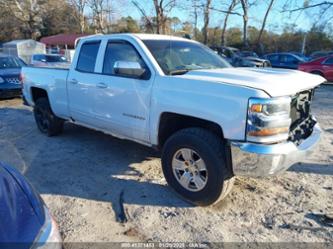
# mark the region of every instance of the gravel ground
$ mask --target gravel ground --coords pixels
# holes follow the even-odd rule
[[[72,125],[66,124],[64,132],[61,136],[49,138],[39,133],[35,125],[30,108],[22,106],[19,99],[0,101],[0,160],[17,167],[33,184],[41,194],[58,223],[65,242],[86,242],[107,241],[111,242],[144,241],[250,242],[333,242],[333,226],[320,215],[333,215],[333,86],[322,86],[316,93],[313,110],[323,129],[323,136],[317,151],[303,163],[294,166],[282,175],[263,179],[237,178],[235,187],[229,197],[218,206],[205,208],[191,206],[175,195],[167,186],[161,172],[159,154],[153,150],[131,142],[117,139],[92,130]]]

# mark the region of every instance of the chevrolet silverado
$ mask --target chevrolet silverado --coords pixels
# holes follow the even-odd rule
[[[69,69],[24,67],[22,71],[23,91],[27,103],[33,107],[35,120],[40,131],[51,137],[61,133],[65,121],[91,128],[123,139],[127,139],[162,150],[162,170],[168,183],[173,189],[187,200],[197,205],[207,206],[215,203],[227,196],[233,184],[234,176],[245,176],[258,177],[274,175],[287,169],[292,165],[304,159],[314,148],[320,137],[321,130],[316,120],[311,114],[311,103],[315,88],[326,80],[322,77],[298,71],[268,68],[233,68],[224,60],[207,47],[195,41],[170,36],[143,34],[115,34],[111,35],[98,35],[80,39],[77,44],[75,56]]]

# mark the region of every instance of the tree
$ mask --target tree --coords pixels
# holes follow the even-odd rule
[[[193,24],[194,28],[193,29],[193,33],[194,39],[198,39],[198,20],[199,12],[202,7],[200,0],[191,0],[191,9],[193,9],[192,16],[193,14]]]
[[[270,10],[271,10],[275,0],[270,0],[267,10],[266,10],[265,14],[259,34],[257,39],[256,44],[258,47],[260,44],[260,43],[262,36],[264,30],[266,25],[268,15],[269,15]]]
[[[173,33],[175,33],[177,29],[181,23],[181,20],[177,17],[171,17],[173,18],[169,18],[170,23],[171,27]]]
[[[88,0],[89,6],[92,12],[93,28],[94,26],[95,33],[105,33],[110,32],[109,28],[111,20],[112,10],[111,4],[110,0]]]
[[[175,6],[176,2],[176,0],[167,0],[169,1],[161,0],[153,0],[154,8],[155,8],[156,26],[156,30],[157,34],[165,34],[166,32],[166,28],[167,16]]]
[[[145,9],[142,7],[141,6],[137,1],[133,0],[132,3],[139,11],[141,13],[143,21],[144,21],[144,25],[145,31],[147,31],[151,33],[154,33],[154,25],[152,19],[151,21],[151,17],[148,16]]]
[[[76,12],[74,12],[75,18],[79,21],[80,25],[80,32],[83,33],[85,32],[86,26],[86,19],[84,13],[87,4],[87,0],[70,0],[70,2],[74,7],[76,10]]]
[[[65,0],[59,0],[55,1],[51,0],[48,0],[47,5],[47,11],[45,11],[42,17],[43,28],[41,30],[41,36],[47,36],[62,33],[80,33],[81,31],[80,21],[76,18],[77,14],[76,8]]]
[[[225,44],[226,39],[225,36],[227,25],[230,14],[234,14],[232,12],[235,7],[239,1],[237,0],[231,0],[231,2],[228,8],[227,13],[225,13],[225,17],[223,23],[222,31],[221,36],[221,46],[224,46]]]
[[[119,20],[113,25],[113,31],[117,33],[136,33],[140,32],[140,28],[137,22],[130,16],[126,17],[123,17]]]
[[[243,41],[243,45],[244,47],[248,47],[247,36],[247,32],[248,18],[248,14],[249,4],[248,0],[240,0],[243,12]]]
[[[210,16],[211,0],[206,0],[204,8],[204,17],[203,34],[204,39],[203,42],[205,44],[207,44],[208,40],[208,28]]]
[[[23,33],[24,38],[29,38],[36,39],[41,36],[41,31],[43,28],[43,24],[42,17],[47,9],[47,1],[45,0],[1,0],[1,6],[10,10],[12,14],[20,25],[21,32]]]
[[[9,41],[13,39],[23,39],[24,37],[21,31],[19,22],[18,21],[15,16],[13,16],[12,12],[10,9],[6,8],[2,5],[0,8],[0,41],[4,42]]]
[[[284,3],[282,12],[288,12],[291,14],[297,12],[308,11],[316,9],[319,12],[315,13],[311,12],[311,16],[314,24],[318,25],[325,26],[333,20],[332,7],[333,9],[333,1],[316,1],[304,0],[302,5],[299,5],[299,1],[296,1],[296,6],[293,1],[289,0]],[[317,18],[314,17],[317,16]]]

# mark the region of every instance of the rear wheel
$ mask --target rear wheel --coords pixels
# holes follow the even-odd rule
[[[36,123],[38,127],[41,132],[48,135],[49,136],[54,136],[59,134],[62,132],[63,128],[64,121],[56,116],[54,114],[51,109],[48,99],[43,97],[44,98],[38,98],[35,103],[34,110],[34,115]]]
[[[233,184],[233,179],[229,177],[231,175],[227,167],[225,153],[225,146],[221,138],[219,138],[214,134],[202,128],[188,128],[177,132],[168,139],[163,149],[162,160],[163,173],[169,185],[186,200],[197,205],[204,206],[214,204],[222,200],[227,196],[231,189]]]

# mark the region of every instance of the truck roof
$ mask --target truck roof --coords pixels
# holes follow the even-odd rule
[[[169,35],[152,34],[132,33],[122,33],[118,34],[108,34],[102,35],[104,34],[99,34],[78,38],[81,40],[87,40],[94,39],[98,37],[109,38],[116,37],[120,38],[125,37],[123,38],[128,37],[137,38],[141,40],[170,40],[189,41],[193,41],[188,39],[180,37]]]

